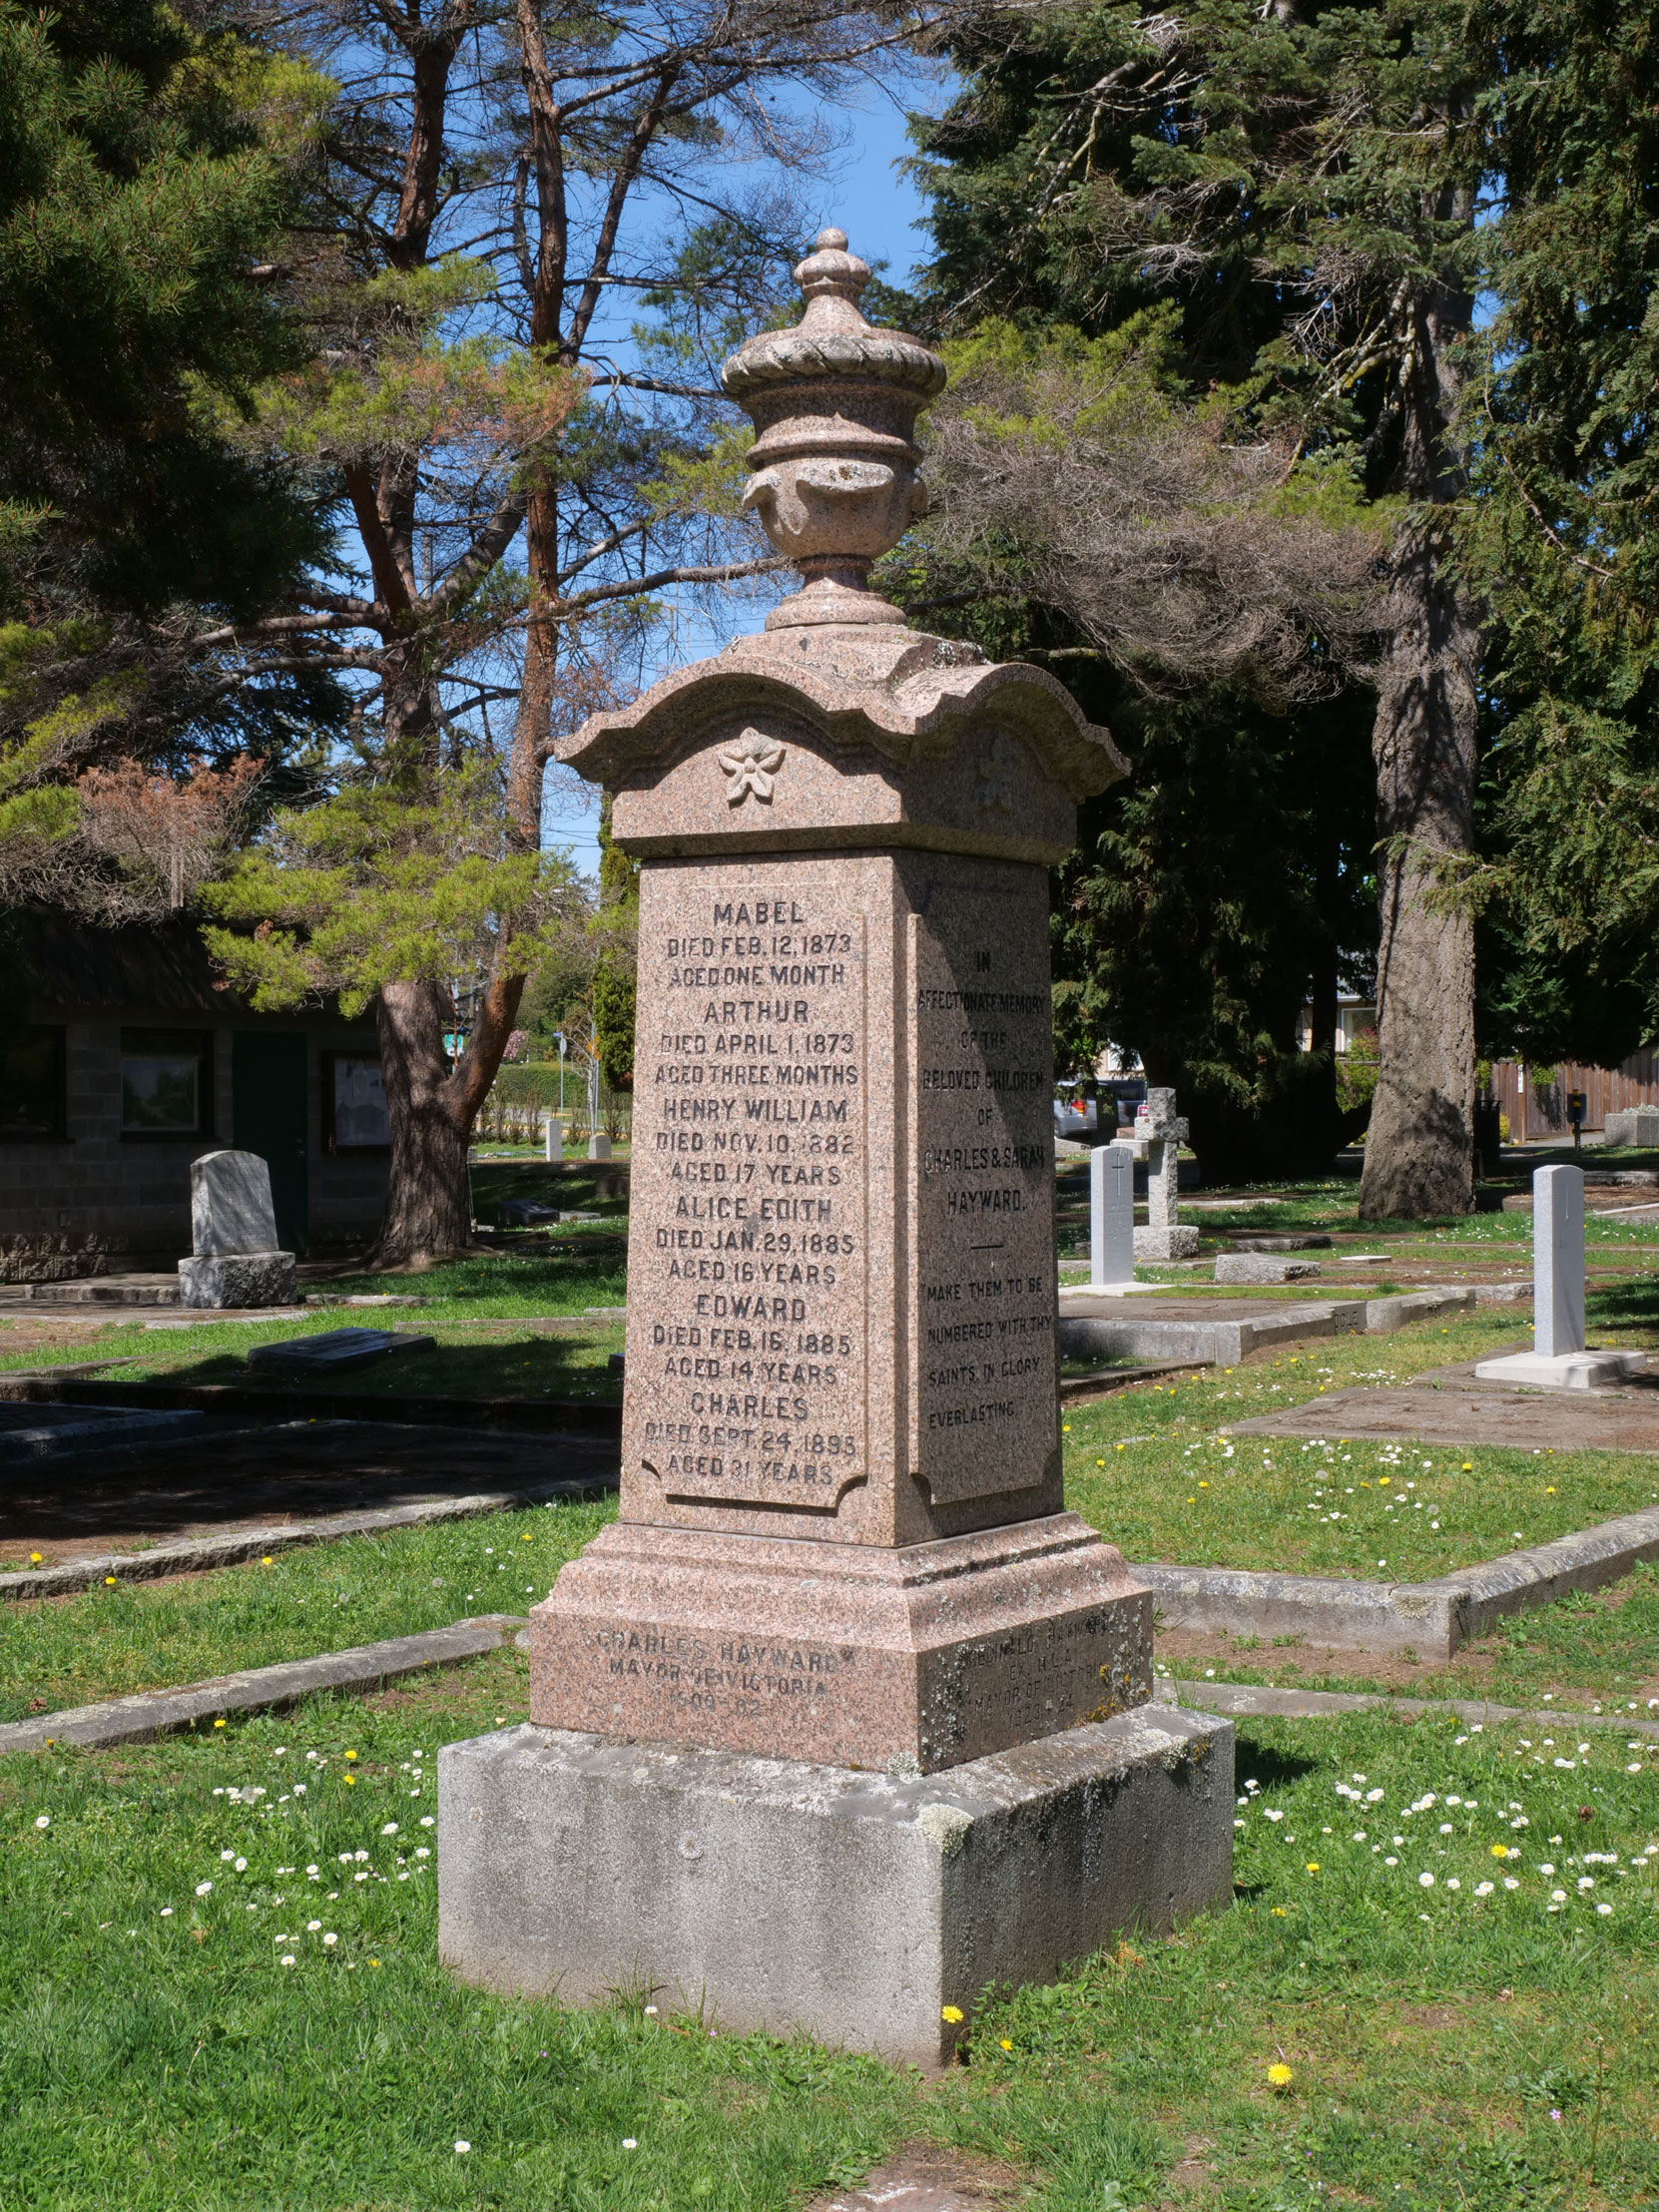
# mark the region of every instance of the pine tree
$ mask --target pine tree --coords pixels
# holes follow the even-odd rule
[[[1448,522],[1465,489],[1457,349],[1471,328],[1476,195],[1486,149],[1474,117],[1484,59],[1461,9],[1378,4],[1308,9],[1206,0],[1177,18],[1113,5],[980,20],[957,49],[970,83],[941,122],[918,131],[938,253],[922,302],[940,329],[989,313],[1101,332],[1161,299],[1179,306],[1186,382],[1227,424],[1222,434],[1283,440],[1296,465],[1310,455],[1353,464],[1365,493],[1391,528],[1384,633],[1372,740],[1377,782],[1381,1075],[1368,1140],[1363,1205],[1372,1215],[1437,1215],[1465,1210],[1472,1193],[1473,929],[1467,910],[1435,896],[1441,860],[1471,849],[1479,631],[1475,604],[1449,556]]]

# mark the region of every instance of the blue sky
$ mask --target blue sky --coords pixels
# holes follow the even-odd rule
[[[851,249],[872,264],[885,261],[887,280],[902,284],[928,245],[920,229],[921,198],[895,166],[909,151],[902,106],[873,98],[867,107],[846,113],[851,136],[833,177],[820,195],[820,222],[836,224],[847,233]],[[584,873],[597,871],[597,789],[592,790],[585,807],[578,806],[550,780],[544,817],[544,842],[567,847]],[[731,619],[716,632],[688,621],[664,656],[663,668],[715,649],[735,632],[760,628],[766,609],[734,599]],[[900,99],[913,108],[927,103],[926,87],[905,86]]]

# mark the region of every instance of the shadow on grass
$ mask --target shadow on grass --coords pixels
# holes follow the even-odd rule
[[[1236,1775],[1242,1791],[1245,1781],[1256,1781],[1264,1794],[1286,1788],[1316,1770],[1319,1761],[1272,1747],[1246,1734],[1239,1734],[1236,1745]]]
[[[1610,1327],[1659,1329],[1659,1275],[1629,1277],[1590,1292],[1586,1299],[1586,1314],[1589,1322]]]
[[[609,1375],[604,1359],[586,1339],[537,1337],[484,1344],[441,1344],[431,1351],[393,1355],[372,1366],[342,1375],[319,1376],[299,1368],[250,1367],[244,1358],[222,1353],[167,1372],[167,1381],[187,1384],[232,1384],[271,1388],[297,1386],[351,1399],[411,1395],[620,1397],[621,1378]]]

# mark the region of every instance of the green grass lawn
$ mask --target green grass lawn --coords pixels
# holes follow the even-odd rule
[[[1163,1939],[1138,1934],[1045,1986],[993,1998],[973,2014],[968,2061],[937,2081],[698,2018],[667,1988],[582,2012],[460,1988],[437,1964],[432,1820],[437,1746],[523,1717],[525,1663],[510,1651],[363,1703],[334,1702],[119,1754],[35,1755],[0,1762],[0,2161],[7,2207],[111,2212],[797,2212],[814,2189],[852,2182],[896,2142],[919,2137],[995,2155],[1026,2179],[1037,2212],[1107,2212],[1112,2205],[1273,2212],[1330,2204],[1428,2212],[1624,2212],[1659,2201],[1659,1784],[1621,1740],[1523,1745],[1519,1733],[1366,1715],[1334,1723],[1246,1724],[1240,1740],[1236,1904]]]
[[[1659,1463],[1645,1454],[1591,1452],[1542,1454],[1474,1445],[1461,1449],[1343,1437],[1338,1416],[1324,1440],[1225,1433],[1240,1420],[1354,1385],[1403,1382],[1430,1368],[1475,1358],[1521,1340],[1527,1324],[1501,1309],[1382,1337],[1350,1336],[1306,1341],[1274,1358],[1066,1406],[1063,1412],[1067,1500],[1132,1558],[1404,1581],[1428,1578],[1517,1547],[1542,1542],[1659,1501]]]
[[[380,1309],[321,1306],[301,1317],[254,1323],[205,1321],[197,1327],[156,1329],[139,1324],[77,1328],[52,1347],[10,1351],[0,1326],[0,1370],[122,1360],[121,1379],[276,1384],[282,1379],[249,1372],[246,1355],[255,1346],[347,1327],[379,1328],[436,1337],[436,1352],[395,1357],[380,1365],[306,1384],[353,1396],[401,1393],[618,1396],[621,1382],[607,1372],[608,1355],[622,1349],[621,1326],[597,1323],[579,1333],[546,1335],[499,1326],[549,1317],[580,1317],[586,1307],[619,1307],[626,1298],[625,1258],[613,1245],[594,1250],[578,1231],[553,1247],[523,1254],[482,1255],[410,1276],[371,1275],[328,1284],[330,1294],[405,1292],[427,1301],[421,1307]]]
[[[614,1502],[560,1502],[522,1510],[338,1540],[274,1554],[271,1561],[157,1582],[122,1582],[66,1597],[0,1607],[0,1722],[113,1696],[325,1653],[445,1625],[473,1613],[524,1613],[547,1592],[559,1567],[583,1547],[615,1513]],[[7,1566],[27,1563],[14,1551]]]

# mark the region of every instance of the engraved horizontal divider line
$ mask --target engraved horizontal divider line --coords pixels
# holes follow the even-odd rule
[[[639,1025],[645,1082],[636,1081],[636,1163],[630,1234],[640,1239],[640,1310],[628,1370],[630,1457],[667,1503],[776,1508],[833,1515],[848,1488],[868,1482],[867,1209],[868,963],[864,914],[810,867],[764,862],[646,870]]]

